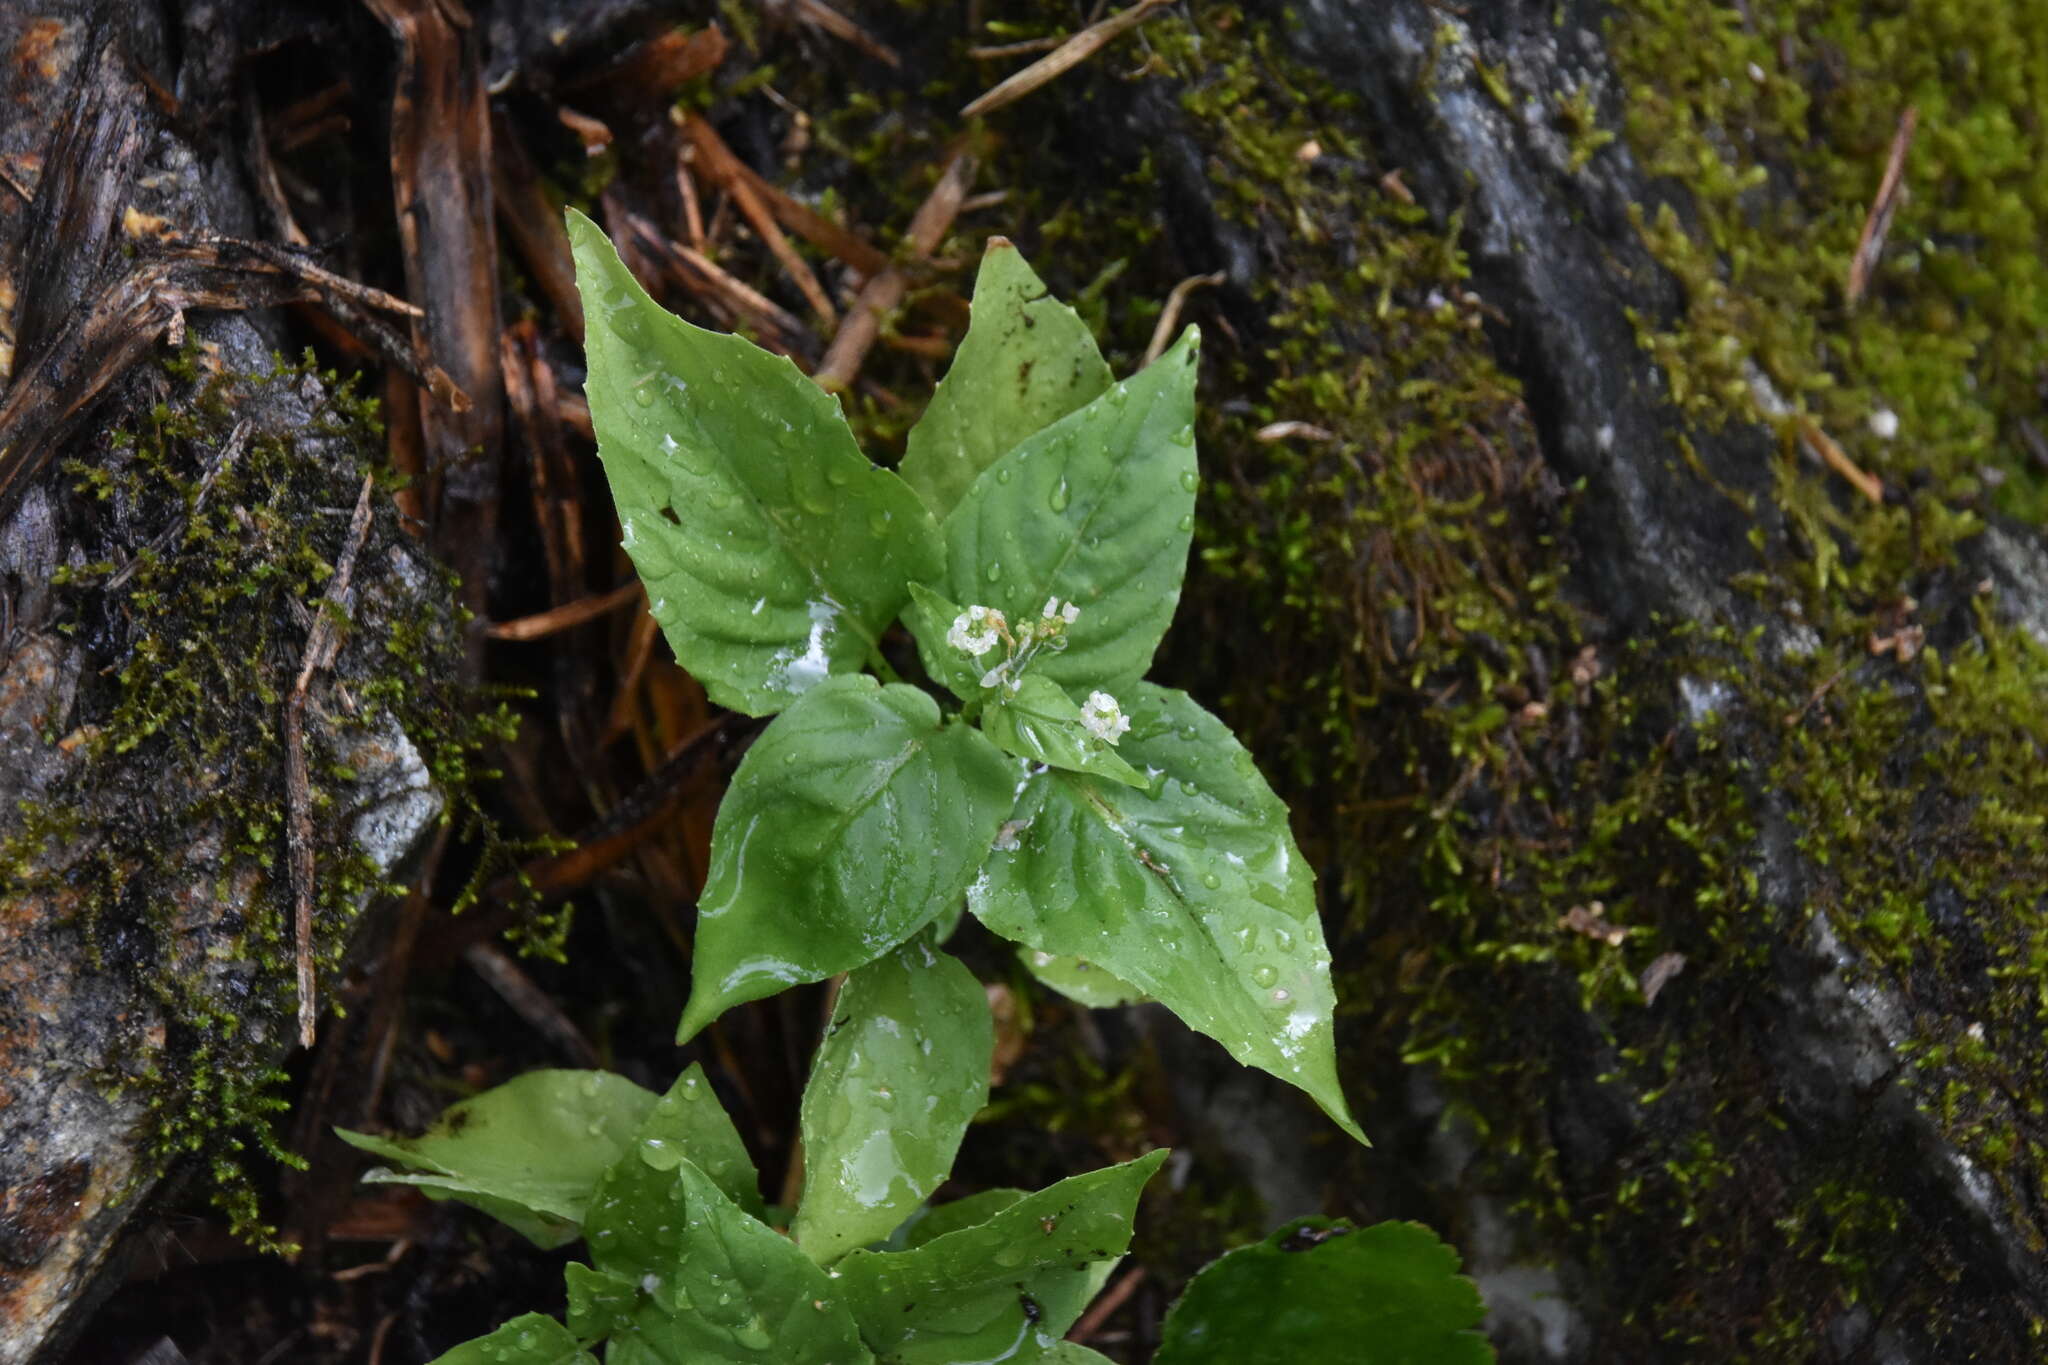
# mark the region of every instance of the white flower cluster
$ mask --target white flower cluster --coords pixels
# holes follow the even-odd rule
[[[1001,611],[975,604],[955,618],[946,637],[949,645],[976,659],[995,648],[1001,636],[1007,636],[1006,621]]]
[[[983,674],[979,684],[987,689],[1006,684],[1013,691],[1033,656],[1042,648],[1057,651],[1067,647],[1066,631],[1081,615],[1078,604],[1049,596],[1038,619],[1021,624],[1013,631],[1001,610],[974,604],[956,616],[946,636],[948,644],[978,662],[1000,642],[1007,646],[1006,656]]]
[[[1094,690],[1081,709],[1081,724],[1100,740],[1113,745],[1130,729],[1131,721],[1122,711],[1116,699],[1106,692]]]

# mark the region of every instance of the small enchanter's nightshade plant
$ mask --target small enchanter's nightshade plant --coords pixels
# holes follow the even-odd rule
[[[1164,1150],[1033,1192],[996,1189],[932,1207],[968,1126],[988,1099],[994,1034],[984,987],[943,945],[964,911],[1010,942],[1039,980],[1089,1006],[1152,998],[1238,1057],[1297,1086],[1362,1142],[1337,1080],[1329,964],[1310,876],[1283,806],[1226,726],[1187,695],[1143,680],[1180,597],[1195,510],[1195,330],[1131,379],[1114,381],[1086,328],[1000,239],[984,257],[967,334],[894,473],[863,456],[837,404],[784,358],[673,318],[648,298],[593,223],[572,213],[569,226],[587,320],[588,403],[629,551],[676,657],[719,704],[771,720],[740,763],[715,821],[679,1044],[737,1005],[844,974],[801,1104],[802,1186],[794,1209],[767,1209],[746,1149],[695,1064],[663,1096],[604,1073],[536,1072],[455,1106],[431,1132],[410,1141],[343,1135],[405,1169],[371,1174],[483,1207],[545,1247],[583,1237],[591,1260],[567,1267],[567,1321],[530,1314],[442,1356],[442,1364],[581,1365],[600,1341],[611,1365],[964,1365],[968,1362],[1105,1362],[1064,1337],[1124,1253],[1139,1195]],[[1233,1253],[1203,1275],[1167,1327],[1161,1365],[1224,1365],[1285,1299],[1288,1360],[1485,1362],[1477,1295],[1449,1251],[1422,1229],[1317,1224],[1310,1256],[1287,1241]],[[900,618],[933,687],[902,682],[883,648]]]

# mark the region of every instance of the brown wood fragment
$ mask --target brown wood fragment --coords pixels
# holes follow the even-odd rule
[[[538,640],[602,617],[640,600],[643,595],[642,586],[637,580],[604,593],[577,599],[529,616],[491,624],[486,631],[488,637],[495,640],[520,642]]]
[[[725,59],[729,44],[723,31],[714,24],[692,31],[674,27],[635,46],[617,60],[571,78],[562,85],[563,94],[591,105],[610,121],[625,126],[645,119],[645,110],[666,110],[684,84],[717,68]]]
[[[711,180],[722,187],[741,182],[775,215],[785,228],[870,278],[891,265],[889,256],[855,234],[828,219],[776,187],[747,167],[726,145],[709,123],[699,115],[681,115],[680,125]]]
[[[902,60],[894,50],[824,0],[794,0],[793,9],[804,20],[890,67],[900,69]]]
[[[1136,4],[1079,32],[1052,52],[1001,82],[962,108],[961,117],[972,118],[990,113],[1030,94],[1086,60],[1116,38],[1136,27],[1152,14],[1174,0],[1139,0]]]
[[[499,287],[491,186],[492,139],[479,50],[483,38],[453,0],[363,0],[398,43],[398,64],[391,108],[391,160],[394,200],[409,296],[425,311],[412,325],[416,342],[471,400],[467,411],[422,401],[418,414],[428,475],[426,498],[432,544],[461,577],[467,607],[483,618],[497,518],[503,434],[502,382],[498,365]],[[480,638],[471,647],[471,669],[480,666]]]
[[[596,1069],[602,1065],[601,1057],[576,1025],[548,994],[529,977],[510,956],[489,943],[481,942],[470,945],[463,953],[464,960],[516,1014],[578,1067]]]
[[[584,335],[582,308],[575,282],[574,262],[560,209],[551,201],[524,148],[502,116],[493,115],[492,182],[494,204],[498,214],[531,277],[551,305],[565,330],[580,345]]]
[[[900,306],[908,287],[908,276],[893,267],[870,279],[854,304],[813,377],[827,391],[843,391],[850,387],[886,316]],[[927,259],[945,237],[966,197],[978,164],[972,152],[962,148],[953,154],[935,186],[917,211],[906,235],[906,245],[914,259]]]

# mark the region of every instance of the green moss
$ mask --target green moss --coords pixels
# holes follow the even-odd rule
[[[80,687],[73,764],[0,850],[6,896],[38,895],[67,907],[93,963],[157,1006],[120,1023],[104,1082],[140,1095],[148,1115],[146,1168],[204,1156],[219,1202],[239,1236],[273,1245],[243,1153],[297,1166],[271,1132],[282,1076],[270,1062],[296,1014],[295,958],[284,848],[283,709],[363,476],[383,453],[375,408],[334,375],[280,363],[271,373],[200,378],[189,354],[171,365],[181,395],[110,438],[95,458],[67,465],[77,494],[99,504],[88,520],[144,547],[122,563],[93,563],[62,574],[58,629],[87,636],[114,665]],[[388,886],[352,838],[344,744],[395,720],[457,811],[473,811],[479,754],[512,723],[503,704],[479,706],[455,683],[462,633],[450,583],[395,613],[387,639],[352,638],[336,667],[336,702],[308,732],[317,874],[313,960],[323,980],[332,980],[361,906]],[[321,395],[302,429],[231,436],[242,413],[316,388]],[[383,499],[361,559],[368,565],[405,539]]]

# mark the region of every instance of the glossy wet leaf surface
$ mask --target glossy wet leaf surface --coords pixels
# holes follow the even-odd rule
[[[1343,1361],[1350,1365],[1488,1365],[1496,1357],[1478,1328],[1485,1311],[1475,1284],[1459,1274],[1458,1255],[1427,1229],[1415,1223],[1389,1222],[1361,1229],[1317,1217],[1292,1223],[1261,1243],[1226,1254],[1199,1273],[1165,1320],[1155,1365],[1293,1365],[1313,1361]]]
[[[896,947],[960,900],[1014,798],[1013,765],[978,732],[957,723],[944,725],[930,695],[904,684],[881,686],[865,676],[832,679],[811,691],[770,725],[743,760],[716,817],[709,875],[700,901],[691,995],[678,1036],[683,1042],[729,1006],[863,965]]]
[[[643,1162],[657,1170],[672,1169],[685,1158],[712,1180],[726,1196],[756,1218],[763,1216],[764,1209],[755,1168],[743,1142],[699,1064],[693,1063],[658,1101],[634,1135],[632,1150]]]
[[[1077,1319],[1107,1269],[1128,1247],[1133,1212],[1142,1187],[1168,1155],[1162,1149],[1125,1164],[1074,1177],[1003,1206],[980,1223],[946,1233],[900,1253],[854,1252],[838,1264],[838,1276],[866,1339],[883,1365],[955,1365],[960,1361],[1040,1359]]]
[[[847,976],[804,1093],[800,1117],[805,1163],[802,1195],[791,1235],[820,1264],[886,1236],[946,1179],[969,1122],[987,1101],[994,1030],[982,985],[959,961],[932,948],[920,937]]]
[[[637,1286],[637,1300],[629,1312],[607,1311],[618,1322],[606,1360],[639,1360],[672,1365],[856,1365],[874,1359],[861,1342],[843,1290],[788,1239],[746,1213],[688,1160],[660,1172],[636,1158],[607,1173],[590,1205],[589,1242],[595,1268]]]
[[[1015,847],[996,847],[968,896],[970,909],[996,932],[1044,953],[1082,957],[1159,1000],[1192,1027],[1217,1039],[1241,1062],[1260,1067],[1302,1088],[1359,1140],[1336,1077],[1329,964],[1309,871],[1292,839],[1285,809],[1227,728],[1184,694],[1143,683],[1129,690],[1125,703],[1133,723],[1119,750],[1135,766],[1153,776],[1153,790],[1144,793],[1084,774],[1050,770],[1031,777],[1007,822]]]
[[[462,1344],[436,1358],[430,1365],[597,1365],[596,1358],[588,1353],[562,1323],[546,1315],[534,1313],[510,1320],[491,1333]]]
[[[1020,679],[1014,693],[1006,687],[993,690],[982,718],[983,730],[998,747],[1015,756],[1066,770],[1090,773],[1133,787],[1149,787],[1149,781],[1122,758],[1117,749],[1092,734],[1082,722],[1080,707],[1056,684],[1035,671]]]
[[[772,714],[831,674],[856,671],[902,606],[910,580],[938,581],[940,553],[935,521],[906,483],[864,457],[834,400],[784,359],[738,337],[699,329],[667,313],[647,296],[594,224],[572,210],[569,227],[587,323],[586,398],[629,552],[677,659],[719,704],[754,715]]]
[[[1017,446],[982,473],[943,524],[947,569],[942,591],[954,600],[997,607],[1013,620],[1036,619],[1049,597],[1072,602],[1082,609],[1063,652],[1047,655],[1033,669],[1074,692],[1100,687],[1114,692],[1144,674],[1178,604],[1191,535],[1197,478],[1193,429],[1197,339],[1192,329],[1155,363]]]
[[[1089,402],[1109,387],[1112,377],[1086,324],[1070,308],[1054,299],[1014,245],[999,237],[990,241],[977,274],[968,330],[923,416],[908,436],[901,472],[936,517],[944,518],[984,469],[1026,438]]]
[[[367,1172],[365,1182],[416,1184],[432,1197],[457,1199],[502,1220],[545,1249],[576,1239],[592,1190],[603,1171],[628,1149],[639,1126],[656,1107],[657,1096],[619,1075],[594,1071],[544,1070],[528,1073],[447,1109],[428,1131],[415,1138],[390,1138],[338,1129],[341,1138],[404,1169]]]

